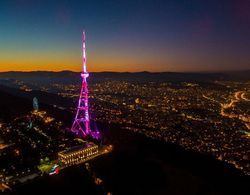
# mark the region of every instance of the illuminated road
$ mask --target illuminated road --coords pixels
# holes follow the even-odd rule
[[[245,100],[246,101],[250,101],[250,99],[246,98],[245,95],[247,94],[243,93],[241,95],[241,99]]]
[[[245,123],[246,126],[249,130],[250,128],[250,116],[245,114],[237,114],[226,112],[226,109],[235,107],[235,105],[237,102],[244,101],[250,101],[246,98],[245,97],[245,93],[243,92],[238,91],[237,93],[236,91],[233,97],[230,101],[230,103],[224,104],[219,104],[221,105],[221,109],[220,114],[225,117],[232,118],[237,118]]]
[[[216,103],[220,103],[218,101],[214,100],[214,99],[207,96],[203,94],[202,97],[208,100],[212,101]]]
[[[234,108],[238,102],[243,101],[250,101],[246,96],[246,93],[241,91],[236,91],[233,96],[229,101],[229,103],[220,103],[214,99],[207,96],[203,94],[202,96],[206,99],[214,102],[220,104],[221,108],[220,111],[220,115],[224,117],[232,118],[236,118],[240,120],[245,123],[245,125],[250,131],[250,116],[246,114],[235,114],[231,112],[227,112],[226,110],[232,108]]]
[[[3,192],[8,189],[11,190],[12,190],[10,187],[3,183],[0,183],[0,191]]]

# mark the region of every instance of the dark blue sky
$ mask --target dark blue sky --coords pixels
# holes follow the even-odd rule
[[[246,69],[250,69],[250,0],[136,0],[126,1],[119,0],[115,1],[103,0],[98,1],[70,0],[47,1],[43,0],[0,0],[0,71],[11,70],[81,70],[81,31],[85,28],[87,35],[88,64],[90,71],[140,71],[144,70],[153,71],[204,71]]]

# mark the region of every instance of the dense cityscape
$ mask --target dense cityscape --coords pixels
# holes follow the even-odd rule
[[[250,117],[249,108],[250,100],[249,81],[232,81],[216,80],[207,82],[201,81],[190,81],[186,82],[182,81],[163,81],[159,82],[155,81],[142,82],[122,80],[123,79],[112,80],[108,79],[104,82],[90,82],[90,111],[94,120],[97,121],[118,124],[124,129],[142,134],[153,139],[164,140],[165,142],[177,144],[188,150],[208,154],[221,161],[231,164],[248,176],[250,172],[248,150],[249,146],[250,130]],[[76,103],[79,91],[79,84],[66,84],[60,83],[42,84],[33,82],[31,83],[18,80],[8,80],[8,85],[11,81],[12,86],[28,93],[38,89],[47,93],[52,93],[64,98],[69,99],[72,104],[65,105],[53,104],[53,107],[57,108],[63,111],[68,110],[74,113]],[[60,146],[65,143],[64,139],[59,136],[60,134],[55,133],[56,137],[52,137],[54,132],[61,128],[62,122],[48,116],[42,112],[38,113],[34,116],[39,120],[43,119],[43,123],[49,127],[32,127],[42,139],[46,139],[48,144],[41,148],[41,158],[55,154],[55,150],[53,144]],[[15,125],[20,119],[16,118],[14,123],[10,126],[2,124],[3,131],[15,133],[9,129],[16,127]],[[31,116],[25,116],[26,124],[19,123],[19,129],[24,125],[28,125],[31,117],[35,115],[31,112]],[[30,139],[30,145],[36,148],[36,143]],[[22,139],[26,139],[20,132],[16,132]],[[57,147],[57,153],[61,148]],[[59,140],[50,142],[49,140]],[[49,129],[45,132],[44,133],[44,129]],[[6,79],[3,83],[7,83]],[[7,132],[3,135],[7,136]]]
[[[185,148],[197,151],[211,154],[218,159],[232,164],[237,168],[243,170],[246,174],[250,174],[249,159],[249,153],[248,153],[250,134],[250,112],[249,108],[250,104],[250,82],[236,82],[216,81],[212,83],[190,83],[186,82],[176,83],[167,82],[159,83],[154,82],[144,83],[137,83],[122,81],[109,81],[104,83],[98,83],[91,86],[92,109],[95,114],[96,119],[104,122],[119,123],[125,128],[132,131],[138,132],[155,139],[163,139],[167,142],[177,143]],[[72,86],[52,85],[59,90],[58,95],[71,98],[77,96],[78,86]]]

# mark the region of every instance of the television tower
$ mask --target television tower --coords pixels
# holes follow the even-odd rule
[[[82,137],[90,136],[93,138],[97,139],[99,134],[99,132],[93,132],[90,127],[89,107],[88,104],[88,90],[87,79],[89,75],[88,71],[87,73],[86,60],[86,47],[85,40],[86,38],[85,33],[83,30],[82,39],[82,52],[83,69],[81,74],[82,80],[81,92],[80,93],[78,104],[76,115],[72,126],[71,131]]]

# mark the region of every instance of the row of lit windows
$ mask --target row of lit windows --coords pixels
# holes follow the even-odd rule
[[[97,153],[99,151],[97,150],[91,150],[93,151],[85,152],[87,151],[83,152],[70,155],[64,156],[60,154],[59,153],[59,157],[63,159],[74,158],[78,156],[82,156],[87,155],[94,153]]]
[[[94,149],[90,151],[84,151],[75,153],[68,155],[62,156],[62,158],[67,158],[74,157],[79,155],[83,155],[89,152],[93,152],[94,150]]]
[[[70,159],[66,159],[65,161],[65,159],[61,159],[61,162],[65,164],[73,164],[77,162],[79,162],[87,158],[88,157],[98,153],[98,151],[94,152],[92,154],[92,152],[87,154],[87,156],[79,156],[81,157],[71,159],[70,157]]]
[[[83,157],[84,158],[86,156],[92,155],[93,153],[97,153],[97,151],[95,152],[90,152],[83,155],[80,155],[68,156],[66,158],[62,158],[67,160],[68,159],[74,159]]]
[[[60,156],[64,158],[65,157],[66,158],[70,156],[72,156],[72,157],[76,155],[77,155],[91,151],[96,150],[94,149],[98,149],[98,147],[97,146],[93,146],[95,147],[88,148],[81,151],[76,152],[68,154],[64,154],[66,155],[59,153],[59,157]]]

